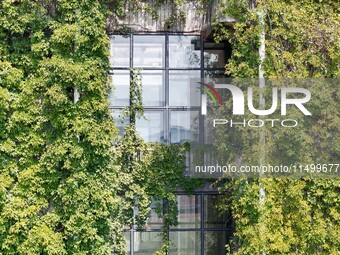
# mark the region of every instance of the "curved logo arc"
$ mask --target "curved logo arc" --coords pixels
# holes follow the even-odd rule
[[[211,86],[211,85],[200,82],[197,82],[200,84],[206,87],[207,88],[200,88],[202,91],[209,95],[210,99],[211,98],[215,105],[217,104],[215,97],[214,98],[213,93],[216,97],[220,105],[224,105],[223,104],[220,94],[216,91],[216,89]]]

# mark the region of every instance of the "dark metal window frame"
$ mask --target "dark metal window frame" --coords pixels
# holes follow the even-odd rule
[[[200,247],[201,255],[204,255],[205,245],[205,232],[224,232],[227,234],[223,237],[225,238],[225,243],[227,243],[230,237],[234,231],[232,224],[232,220],[230,219],[230,215],[226,214],[226,223],[224,227],[218,228],[206,228],[204,224],[205,224],[205,204],[204,197],[209,195],[214,196],[219,196],[224,195],[214,191],[206,192],[196,192],[192,194],[188,195],[187,193],[181,192],[177,192],[176,196],[177,195],[194,196],[198,196],[200,203],[200,211],[197,213],[200,213],[200,228],[167,228],[167,230],[157,229],[144,230],[142,229],[137,229],[133,227],[129,230],[130,244],[130,255],[134,255],[134,234],[137,233],[147,232],[162,233],[166,232],[168,241],[170,237],[170,233],[175,232],[200,232],[201,240]],[[163,203],[163,207],[166,211],[166,202]]]
[[[170,117],[171,111],[197,111],[200,113],[200,107],[178,106],[169,106],[169,81],[170,71],[191,71],[195,70],[200,71],[200,77],[203,82],[205,71],[219,71],[224,72],[224,68],[204,68],[204,44],[205,42],[201,33],[183,33],[161,32],[163,33],[155,32],[150,32],[142,33],[135,33],[128,35],[130,38],[130,52],[129,67],[111,67],[109,71],[110,76],[116,70],[130,70],[133,66],[133,48],[134,36],[155,36],[153,35],[165,36],[165,66],[154,68],[150,67],[138,68],[142,70],[163,70],[165,74],[165,80],[164,82],[165,86],[164,90],[165,94],[164,96],[165,102],[164,106],[145,106],[144,108],[147,113],[148,110],[155,111],[163,111],[163,129],[165,140],[169,145],[170,141]],[[169,68],[169,35],[188,36],[198,36],[200,41],[200,68]],[[199,196],[200,202],[200,228],[167,229],[166,231],[168,240],[170,232],[195,231],[199,231],[201,238],[201,245],[200,243],[201,254],[204,255],[205,243],[205,232],[210,231],[223,231],[227,233],[225,236],[225,242],[227,242],[228,237],[232,234],[233,228],[230,222],[222,228],[205,228],[204,223],[205,212],[204,211],[204,196],[209,195],[220,195],[217,191],[205,192],[202,191],[191,194],[194,195]],[[130,240],[130,254],[134,255],[134,233],[143,232],[156,232],[161,233],[165,231],[161,229],[140,230],[133,227],[129,230]],[[199,137],[200,141],[203,141],[204,121],[203,116],[199,114]],[[110,109],[115,110],[121,110],[126,106],[110,106]],[[177,195],[189,195],[183,192],[177,192]],[[166,210],[166,201],[163,205],[164,210]],[[119,34],[113,34],[110,36],[121,35]]]
[[[170,111],[196,111],[200,112],[200,106],[170,106],[169,101],[170,97],[169,84],[170,71],[200,71],[200,77],[203,81],[205,71],[219,71],[224,72],[224,68],[204,68],[204,44],[205,42],[201,33],[184,33],[162,32],[161,33],[155,32],[139,32],[128,35],[130,39],[130,52],[129,67],[110,67],[109,74],[112,75],[115,70],[125,70],[129,71],[133,66],[133,58],[134,54],[133,49],[134,36],[165,36],[165,67],[158,67],[154,68],[150,67],[140,67],[139,69],[147,71],[147,70],[164,71],[165,78],[164,79],[165,86],[164,91],[165,93],[164,98],[165,102],[164,106],[145,106],[144,109],[147,113],[148,110],[158,110],[163,111],[163,120],[164,142],[170,144]],[[200,43],[201,60],[200,67],[196,68],[173,68],[169,67],[169,37],[174,35],[181,36],[195,36],[199,37]],[[203,136],[204,128],[202,124],[204,120],[202,115],[199,113],[199,140],[203,141]],[[121,110],[126,106],[110,106],[110,109],[115,110]],[[119,34],[113,34],[109,36],[121,35]]]

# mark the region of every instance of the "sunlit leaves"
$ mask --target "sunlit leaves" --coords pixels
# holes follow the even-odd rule
[[[233,193],[228,200],[236,221],[236,234],[229,247],[230,254],[335,254],[340,250],[339,238],[339,191],[340,183],[338,179],[258,179],[256,180],[229,180],[223,189]],[[233,54],[226,67],[226,72],[235,77],[258,77],[259,54],[259,34],[258,10],[265,12],[266,55],[264,66],[265,76],[272,78],[288,78],[292,77],[305,78],[339,78],[339,34],[340,30],[338,12],[340,5],[335,1],[256,1],[256,5],[249,9],[243,1],[228,1],[228,5],[221,5],[221,10],[238,19],[231,29],[218,22],[216,24],[219,28],[215,39],[227,38],[233,46]],[[308,87],[312,95],[312,99],[308,106],[313,116],[309,118],[300,118],[298,112],[291,111],[291,117],[298,119],[300,127],[293,130],[271,128],[262,131],[265,137],[265,149],[264,162],[273,164],[295,164],[300,162],[321,163],[339,162],[339,83],[320,79],[311,83]],[[242,159],[259,165],[261,150],[256,133],[243,131],[244,138],[240,143],[244,149]],[[262,204],[259,197],[260,186],[264,189],[266,195]]]

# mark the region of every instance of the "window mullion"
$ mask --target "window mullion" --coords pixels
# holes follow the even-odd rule
[[[170,144],[170,124],[169,105],[169,35],[168,32],[165,36],[165,102],[164,123],[165,135],[166,143],[169,144]]]

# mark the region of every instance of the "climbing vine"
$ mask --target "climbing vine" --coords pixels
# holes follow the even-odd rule
[[[120,1],[92,1],[61,0],[57,1],[1,0],[0,8],[0,253],[9,255],[64,254],[125,254],[124,226],[135,223],[142,229],[149,214],[149,206],[152,199],[165,199],[170,207],[165,216],[158,212],[165,220],[165,226],[176,224],[177,207],[174,192],[179,186],[193,191],[195,184],[182,176],[184,169],[183,160],[185,148],[181,146],[148,145],[138,135],[135,128],[135,120],[143,115],[140,75],[132,69],[131,106],[128,110],[130,121],[123,138],[118,137],[108,102],[109,39],[105,30],[110,4],[117,5],[116,14],[120,16],[124,4]],[[134,216],[132,208],[138,208],[139,213]],[[163,251],[168,249],[165,243]]]
[[[201,181],[197,180],[192,180],[188,177],[184,176],[185,164],[184,155],[188,149],[186,145],[148,144],[138,134],[135,123],[138,118],[145,118],[143,115],[144,110],[142,100],[142,82],[139,70],[131,70],[130,91],[130,106],[124,110],[128,113],[125,117],[130,119],[130,122],[125,129],[123,138],[118,142],[117,149],[120,156],[117,161],[119,169],[118,173],[118,177],[121,181],[119,188],[123,207],[122,212],[123,217],[122,222],[132,228],[136,225],[138,229],[144,229],[148,217],[150,213],[150,206],[152,201],[157,201],[157,208],[156,212],[159,218],[163,218],[163,230],[166,231],[171,226],[177,225],[177,216],[178,212],[175,192],[179,189],[184,189],[187,193],[192,193],[194,189],[201,185]],[[166,254],[169,247],[169,242],[165,232],[162,236],[163,244],[161,248],[156,254]],[[167,210],[163,211],[163,203],[167,203]]]
[[[163,199],[168,203],[167,213],[157,209],[158,216],[165,219],[164,228],[177,223],[176,189],[181,187],[190,192],[201,183],[183,178],[185,146],[145,143],[136,133],[135,120],[143,115],[140,81],[138,71],[132,70],[130,121],[123,138],[119,138],[107,103],[108,39],[105,30],[109,10],[119,16],[125,16],[125,1],[61,0],[57,1],[1,0],[0,5],[0,252],[7,255],[30,254],[125,254],[125,244],[122,233],[124,226],[135,224],[142,229],[149,214],[151,201]],[[337,254],[339,250],[339,192],[340,184],[338,179],[239,179],[226,180],[221,191],[227,194],[225,210],[232,210],[237,227],[234,237],[228,247],[230,254],[290,254]],[[267,77],[339,77],[339,3],[335,1],[250,1],[232,1],[220,5],[220,12],[231,15],[237,19],[231,30],[221,23],[216,21],[216,40],[228,38],[233,46],[233,55],[226,67],[226,72],[235,77],[257,77],[259,36],[257,8],[265,9],[266,55],[264,66]],[[339,162],[339,90],[337,86],[318,86],[311,88],[319,101],[311,105],[317,124],[305,123],[300,133],[266,130],[267,162],[274,162],[283,155],[289,159],[328,163]],[[259,205],[259,185],[266,190],[265,204]],[[255,163],[257,152],[254,147],[247,147],[245,151]],[[154,19],[159,18],[152,7],[145,6]],[[166,252],[169,244],[165,242],[159,253]],[[286,137],[296,138],[296,143],[287,142]],[[79,100],[75,100],[75,91],[79,91]],[[178,8],[184,1],[174,1]],[[179,12],[179,18],[183,20],[186,16]],[[139,6],[137,1],[128,1]],[[155,1],[158,6],[164,1]],[[137,215],[132,208],[138,208]],[[320,141],[314,137],[324,137]]]
[[[265,146],[263,164],[279,164],[328,163],[340,161],[339,139],[340,125],[338,101],[340,97],[338,82],[334,79],[339,78],[339,30],[340,25],[338,15],[340,4],[335,1],[263,1],[229,1],[220,5],[220,13],[234,17],[237,21],[229,27],[220,22],[215,22],[216,28],[215,38],[217,41],[227,38],[232,44],[232,56],[226,66],[226,73],[237,78],[258,77],[260,33],[259,12],[264,13],[266,56],[263,66],[267,78],[332,78],[334,82],[328,82],[322,79],[305,85],[311,92],[313,100],[307,105],[313,115],[310,119],[301,117],[298,112],[291,113],[290,117],[298,119],[300,126],[294,129],[272,128],[262,129],[265,139]],[[227,194],[224,207],[226,211],[231,209],[236,225],[236,231],[228,247],[229,254],[336,254],[340,251],[340,244],[337,238],[339,226],[339,179],[325,179],[309,178],[291,179],[285,178],[269,179],[226,179],[221,190]],[[233,133],[223,134],[226,142],[219,145],[220,152],[226,152],[231,163],[235,158],[254,165],[260,165],[261,144],[259,144],[259,133],[250,129],[240,130],[234,129]],[[271,86],[269,82],[264,93],[267,102],[271,102]],[[273,82],[276,86],[287,86],[287,80],[280,80]],[[264,201],[261,203],[260,192],[261,188],[265,193]],[[297,79],[297,86],[305,84]],[[280,118],[280,114],[275,113],[273,118]],[[256,116],[246,114],[245,117],[256,118]]]

